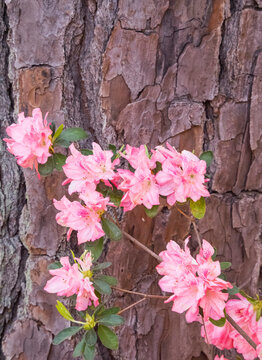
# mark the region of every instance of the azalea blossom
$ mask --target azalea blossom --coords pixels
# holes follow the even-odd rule
[[[67,177],[63,184],[64,185],[70,183],[68,190],[69,194],[76,192],[81,193],[85,193],[89,191],[90,184],[98,184],[100,180],[108,181],[114,178],[115,174],[114,170],[115,166],[119,163],[119,159],[117,159],[112,162],[111,159],[113,155],[113,152],[109,150],[104,152],[99,145],[93,142],[93,154],[86,156],[82,154],[75,148],[74,144],[71,144],[69,148],[72,154],[67,158],[66,163],[63,167],[63,169]]]
[[[159,186],[159,191],[160,195],[167,196],[167,201],[169,205],[174,205],[176,201],[184,202],[189,198],[195,201],[199,200],[202,196],[207,197],[210,195],[205,186],[206,181],[205,177],[206,167],[206,162],[200,159],[190,152],[185,150],[180,154],[167,143],[168,149],[158,147],[154,157],[162,163],[162,170],[156,174],[156,180]]]
[[[202,307],[204,322],[210,318],[217,320],[224,316],[225,303],[228,298],[228,294],[221,291],[233,287],[230,283],[218,278],[221,272],[220,266],[218,261],[213,262],[212,257],[214,250],[207,241],[203,240],[203,244],[199,254],[195,260],[191,255],[187,246],[188,238],[185,243],[185,252],[172,240],[167,245],[167,249],[159,254],[163,260],[156,268],[160,275],[165,276],[159,281],[159,285],[162,290],[173,293],[166,302],[173,301],[172,311],[180,313],[187,311],[186,318],[188,322],[197,321],[199,314],[199,307]]]
[[[123,206],[124,211],[128,211],[132,210],[135,206],[143,204],[146,208],[151,209],[155,205],[159,205],[159,187],[156,183],[155,175],[147,168],[145,167],[136,169],[134,173],[128,170],[122,169],[118,169],[118,174],[122,181],[118,185],[118,189],[123,191],[124,195],[119,206]]]
[[[245,298],[242,295],[238,294],[237,295],[239,299],[232,299],[227,302],[226,307],[226,311],[237,323],[248,335],[258,346],[261,342],[262,338],[260,340],[258,336],[260,332],[259,330],[261,327],[261,318],[257,323],[256,318],[256,313],[252,304]],[[257,354],[256,350],[239,334],[237,330],[233,329],[232,330],[229,335],[233,342],[233,347],[241,354],[242,354],[245,360],[252,360],[256,358]]]
[[[231,337],[229,335],[233,329],[233,327],[226,321],[224,326],[220,327],[221,326],[216,326],[213,324],[208,320],[209,321],[205,321],[205,327],[204,324],[201,328],[201,333],[202,337],[204,337],[206,342],[214,345],[218,348],[222,350],[227,349],[232,349],[233,347],[233,341]],[[202,318],[199,322],[203,323]]]
[[[43,121],[41,110],[38,108],[32,111],[32,117],[25,117],[23,112],[18,115],[18,123],[10,125],[6,130],[6,131],[10,138],[5,138],[4,140],[7,144],[8,151],[15,156],[19,165],[25,168],[30,167],[32,170],[34,166],[38,172],[38,163],[43,164],[45,163],[50,155],[49,149],[52,144],[51,139],[52,132],[46,121],[47,113]]]
[[[127,160],[134,169],[143,168],[154,169],[156,166],[156,160],[154,157],[150,158],[149,157],[146,151],[146,149],[145,145],[141,145],[139,148],[130,146],[131,145],[127,145],[126,144],[125,153],[121,153],[122,157],[123,157]]]
[[[83,260],[76,258],[74,259],[80,264],[74,263],[71,267],[68,257],[63,257],[59,260],[63,267],[53,270],[49,270],[49,273],[53,276],[46,284],[44,290],[50,293],[57,293],[58,296],[64,296],[69,297],[75,294],[77,295],[76,304],[76,308],[78,311],[82,311],[86,310],[89,305],[99,306],[99,300],[95,294],[93,285],[89,277],[87,275],[86,277],[87,267],[89,271],[92,264],[90,261],[91,259],[91,254],[88,252]]]
[[[107,204],[109,204],[109,198],[103,198],[103,196],[97,192],[95,192],[91,195],[93,200],[97,200],[92,202],[87,196],[83,195],[82,194],[80,198],[86,202],[82,205],[77,201],[72,202],[64,196],[60,201],[54,200],[54,205],[60,212],[56,216],[56,220],[60,225],[64,226],[69,227],[67,235],[67,239],[69,240],[72,230],[77,230],[78,245],[79,244],[89,241],[94,241],[104,235],[101,223],[101,215],[106,209]]]
[[[220,358],[217,354],[214,359],[215,360],[229,360],[223,356],[225,355],[220,356]]]

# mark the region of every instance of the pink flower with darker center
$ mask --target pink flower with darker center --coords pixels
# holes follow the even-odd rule
[[[73,295],[77,295],[76,304],[76,309],[79,311],[84,311],[89,306],[93,303],[95,307],[99,305],[99,300],[95,294],[93,285],[89,277],[85,275],[87,270],[89,270],[92,264],[91,259],[91,254],[87,252],[84,257],[84,259],[75,258],[76,263],[71,266],[69,262],[69,257],[64,257],[59,260],[64,267],[57,269],[53,270],[49,270],[50,274],[54,276],[46,283],[44,290],[50,293],[57,293],[58,296],[64,296],[69,297]]]
[[[122,181],[118,185],[118,189],[122,190],[124,193],[120,206],[124,206],[124,211],[128,211],[132,210],[135,206],[143,204],[146,208],[151,209],[155,205],[159,205],[159,187],[156,183],[155,176],[148,168],[137,168],[133,174],[131,171],[122,169],[118,170],[118,174]]]
[[[54,205],[60,212],[56,216],[56,220],[60,225],[64,226],[69,227],[67,238],[69,240],[72,230],[77,230],[78,245],[79,244],[89,241],[94,241],[104,235],[101,223],[101,217],[102,213],[106,210],[106,205],[109,204],[109,198],[104,198],[101,194],[97,193],[96,203],[86,202],[85,205],[82,205],[77,201],[70,202],[65,196],[59,201],[54,199]],[[85,201],[88,201],[83,194],[80,198]]]
[[[167,145],[169,149],[165,149],[162,147],[157,147],[157,151],[154,155],[157,161],[161,161],[162,166],[162,170],[156,174],[156,180],[159,186],[160,195],[167,196],[167,201],[169,205],[174,205],[176,201],[184,202],[189,198],[195,201],[199,200],[202,196],[208,198],[209,194],[204,184],[208,181],[205,179],[206,165],[205,161],[201,160],[190,152],[185,150],[180,154],[168,144]]]
[[[93,142],[93,154],[87,156],[83,155],[75,148],[74,144],[70,145],[71,155],[67,158],[66,163],[63,167],[63,169],[68,179],[64,181],[63,185],[70,183],[68,191],[70,195],[75,192],[81,193],[82,192],[88,192],[90,184],[98,184],[100,180],[107,181],[113,179],[115,176],[114,167],[119,163],[119,159],[117,159],[112,162],[111,159],[113,155],[112,151],[103,151],[99,145]]]
[[[49,150],[51,143],[51,139],[52,132],[46,121],[47,114],[43,122],[41,110],[37,108],[32,111],[32,117],[25,117],[23,112],[18,115],[18,123],[10,125],[6,130],[6,131],[10,138],[5,138],[9,152],[15,155],[18,164],[25,168],[30,167],[32,170],[34,166],[38,172],[38,163],[43,164],[45,163],[50,155]]]
[[[226,321],[225,325],[222,327],[217,326],[213,325],[210,321],[205,321],[205,327],[204,324],[201,328],[201,333],[202,337],[204,337],[206,342],[214,345],[220,349],[222,350],[225,349],[232,349],[233,347],[233,341],[230,337],[229,335],[230,333],[233,329],[231,325]],[[203,323],[202,319],[200,323]]]
[[[203,245],[196,260],[191,256],[187,245],[188,239],[186,239],[185,252],[176,244],[171,240],[167,245],[167,250],[160,253],[160,256],[163,260],[156,268],[159,273],[164,276],[159,282],[160,288],[164,291],[172,292],[173,294],[166,302],[172,301],[174,302],[172,310],[181,313],[187,310],[186,318],[189,323],[198,319],[199,311],[200,306],[203,311],[204,320],[208,320],[209,316],[217,320],[224,316],[225,301],[227,300],[228,294],[221,291],[233,287],[230,283],[218,278],[221,272],[219,262],[214,262],[211,257],[214,251],[210,244],[203,240]]]

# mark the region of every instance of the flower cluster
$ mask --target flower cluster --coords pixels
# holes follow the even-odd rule
[[[185,251],[180,248],[174,241],[170,241],[167,245],[167,250],[160,253],[160,256],[163,260],[156,268],[159,274],[165,276],[159,281],[159,285],[162,290],[173,293],[166,302],[173,301],[172,311],[182,313],[187,310],[186,317],[188,322],[196,321],[199,317],[199,307],[203,312],[203,318],[205,322],[210,318],[217,320],[224,316],[225,302],[228,298],[228,294],[222,291],[233,287],[230,283],[219,278],[221,270],[219,261],[213,261],[212,256],[215,250],[207,241],[203,240],[203,245],[195,260],[191,255],[187,244],[189,239],[187,239],[185,245]]]
[[[90,279],[92,277],[92,273],[90,269],[92,264],[91,253],[86,252],[82,259],[80,258],[75,258],[75,262],[71,267],[68,257],[62,257],[60,260],[62,267],[54,270],[49,270],[50,274],[54,277],[48,281],[44,289],[45,290],[50,293],[57,293],[58,296],[64,296],[69,297],[75,294],[77,295],[76,304],[75,308],[79,311],[84,311],[89,306],[93,303],[95,307],[99,305],[99,301],[97,297],[94,292],[94,288]]]
[[[51,136],[52,132],[46,121],[47,114],[43,122],[41,110],[38,108],[33,110],[32,117],[25,117],[23,112],[18,115],[18,123],[10,125],[6,130],[7,133],[10,138],[5,138],[9,152],[13,154],[16,158],[18,163],[21,167],[33,169],[34,165],[37,171],[38,169],[38,163],[42,164],[46,163],[49,156],[51,156],[49,151],[51,144]]]
[[[262,356],[262,319],[256,320],[256,307],[240,294],[238,294],[236,299],[230,299],[226,305],[226,313],[232,317],[235,322],[239,325],[254,342],[257,346],[257,351],[240,335],[238,331],[231,326],[227,321],[223,327],[214,326],[209,320],[205,324],[206,331],[202,325],[201,334],[210,344],[211,343],[222,350],[235,348],[240,354],[242,354],[245,360],[253,360],[258,356],[261,360]],[[206,333],[208,338],[206,339]]]
[[[54,201],[55,207],[61,211],[56,218],[60,225],[69,227],[68,239],[72,230],[78,231],[78,244],[88,241],[93,241],[104,235],[100,220],[101,216],[107,209],[107,205],[113,205],[108,197],[103,198],[97,187],[101,182],[109,189],[115,188],[123,194],[120,205],[126,211],[132,210],[135,206],[143,204],[146,208],[150,209],[155,205],[160,205],[160,195],[167,196],[167,201],[171,206],[176,200],[185,202],[187,198],[191,198],[195,201],[209,194],[205,186],[205,179],[206,163],[187,151],[179,153],[168,144],[168,149],[157,147],[150,155],[146,147],[142,145],[138,148],[127,145],[124,153],[120,153],[129,163],[132,170],[115,168],[119,163],[119,159],[113,160],[113,152],[109,150],[103,151],[98,144],[94,143],[91,155],[84,155],[75,148],[74,143],[70,147],[71,154],[67,159],[63,169],[67,178],[62,184],[69,184],[69,194],[78,193],[82,204],[76,201],[70,202],[65,196],[59,201]],[[157,171],[159,164],[162,169]]]
[[[69,227],[67,239],[69,239],[72,230],[78,231],[78,244],[88,241],[94,241],[104,235],[104,232],[101,225],[101,216],[107,209],[107,205],[113,205],[108,197],[104,198],[102,194],[95,190],[101,180],[107,183],[115,176],[114,167],[119,163],[119,159],[111,161],[113,155],[112,151],[103,151],[98,144],[93,143],[93,154],[87,156],[83,155],[75,148],[74,143],[70,147],[71,154],[67,159],[63,169],[67,177],[63,184],[70,184],[68,190],[70,194],[77,192],[82,203],[75,201],[71,202],[64,196],[60,201],[54,200],[54,205],[60,211],[55,218],[60,225]]]
[[[171,146],[167,142],[167,148],[159,146],[152,150],[152,157],[148,154],[146,147],[142,145],[138,148],[127,145],[123,158],[127,159],[134,171],[124,169],[118,170],[118,188],[124,192],[124,196],[120,205],[124,207],[124,211],[128,211],[133,209],[137,205],[143,204],[146,208],[150,209],[155,205],[159,205],[159,195],[167,196],[167,201],[169,205],[174,205],[175,201],[184,202],[190,197],[194,202],[198,200],[203,196],[208,198],[209,194],[204,184],[207,180],[205,178],[206,166],[206,162],[200,159],[193,154],[187,151],[178,152]],[[159,164],[162,170],[156,171]]]
[[[174,205],[176,201],[185,202],[188,197],[195,201],[199,200],[201,196],[208,197],[209,193],[204,185],[204,183],[209,179],[205,179],[206,167],[205,161],[201,160],[190,152],[185,150],[180,154],[167,143],[167,149],[158,146],[155,155],[156,159],[162,164],[162,171],[158,172],[156,176],[156,180],[160,187],[159,192],[162,195],[167,196],[167,201],[169,205]]]

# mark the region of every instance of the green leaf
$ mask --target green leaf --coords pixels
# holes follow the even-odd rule
[[[123,192],[120,190],[119,190],[114,186],[113,185],[113,190],[109,188],[107,192],[107,196],[109,196],[112,203],[118,207],[119,207],[123,196]]]
[[[190,207],[192,214],[195,218],[200,219],[204,217],[206,211],[206,207],[205,200],[202,196],[199,201],[194,202],[191,198],[190,201]]]
[[[53,144],[55,141],[59,136],[62,132],[63,130],[64,125],[62,123],[58,128],[53,136],[52,140]]]
[[[104,263],[100,263],[93,267],[92,266],[92,271],[97,271],[105,269],[112,265],[112,263],[110,262],[102,262]]]
[[[257,311],[256,309],[256,321],[260,321],[259,320],[261,316],[261,310],[262,310],[260,307]]]
[[[86,360],[93,360],[95,355],[95,346],[90,346],[86,345],[84,350],[83,355],[85,359]]]
[[[157,215],[159,207],[158,205],[153,205],[151,209],[149,209],[145,207],[144,208],[146,215],[151,218],[155,217]]]
[[[210,163],[211,164],[213,159],[213,155],[212,151],[205,151],[207,152],[203,152],[200,156],[200,158],[199,156],[200,160],[204,160],[206,163],[207,168],[209,165],[210,167]]]
[[[72,142],[78,141],[82,139],[84,139],[88,136],[86,132],[81,128],[69,128],[62,131],[62,132],[57,138],[54,142],[54,145],[59,145],[67,148],[68,147],[70,146]]]
[[[65,318],[66,320],[73,321],[74,319],[70,313],[67,309],[61,302],[57,300],[57,304],[56,307],[61,316]]]
[[[112,291],[110,286],[105,282],[101,280],[97,279],[94,279],[93,281],[93,285],[94,287],[99,293],[104,294],[111,294]]]
[[[122,233],[118,226],[111,221],[103,217],[101,217],[101,219],[102,227],[105,233],[110,239],[114,241],[118,241],[121,240],[122,236]]]
[[[97,340],[97,336],[95,330],[92,328],[91,330],[87,331],[85,338],[85,340],[88,346],[92,346],[96,344]]]
[[[55,167],[58,171],[62,171],[62,166],[65,165],[66,159],[66,155],[59,153],[55,153],[53,156],[54,165]]]
[[[105,237],[102,237],[97,240],[92,242],[90,241],[86,243],[85,249],[91,252],[93,260],[94,261],[96,261],[101,255],[103,250],[104,238]]]
[[[231,295],[234,295],[240,292],[240,289],[236,286],[234,284],[233,288],[229,288],[227,289],[227,293]]]
[[[84,351],[85,347],[85,335],[80,342],[79,342],[75,348],[73,353],[73,357],[77,357],[81,356]]]
[[[86,156],[94,154],[93,153],[93,151],[89,149],[81,149],[80,152],[84,155]]]
[[[224,326],[226,321],[226,317],[222,317],[224,318],[220,318],[219,320],[215,320],[211,318],[209,318],[209,321],[214,325],[218,327],[222,327]]]
[[[116,155],[117,150],[115,145],[111,144],[108,145],[109,151],[110,149],[113,153],[113,155]]]
[[[106,275],[100,275],[96,276],[96,280],[97,279],[101,280],[107,283],[112,286],[115,286],[117,283],[117,279],[115,277]]]
[[[152,171],[155,176],[159,171],[163,170],[162,169],[162,164],[158,161],[156,162],[156,166]]]
[[[226,277],[225,274],[221,273],[223,274],[221,274],[217,277],[219,278],[226,281]]]
[[[220,264],[221,270],[225,270],[231,267],[232,263],[230,262],[220,262]]]
[[[56,345],[60,344],[62,342],[68,338],[69,338],[74,335],[82,329],[82,327],[78,326],[74,326],[65,329],[58,333],[53,340],[53,344]]]
[[[53,122],[51,122],[50,126],[49,126],[52,132],[51,136],[52,134],[52,138],[54,134],[56,129],[56,124]]]
[[[214,252],[211,258],[212,258],[213,261],[215,261],[217,254],[217,250],[214,246]]]
[[[112,187],[113,188],[111,188],[107,186],[101,181],[97,186],[96,190],[102,194],[105,197],[109,196],[111,201],[112,202],[118,207],[119,207],[123,196],[123,192],[122,191],[117,189],[114,184],[111,183]]]
[[[53,156],[50,156],[45,164],[38,164],[38,170],[40,174],[40,175],[45,176],[46,176],[52,173],[53,169],[54,169],[54,165]]]
[[[113,308],[104,309],[100,309],[100,310],[97,314],[97,318],[99,319],[108,315],[115,314],[117,314],[120,310],[120,308],[118,307],[111,307]]]
[[[110,326],[118,326],[123,324],[124,322],[124,320],[122,316],[115,314],[110,314],[101,318],[101,319],[97,322],[103,325]]]
[[[144,144],[145,152],[148,158],[151,158],[147,145]]]
[[[48,265],[48,270],[53,270],[61,268],[62,266],[60,262],[54,262]]]
[[[255,304],[256,300],[254,299],[243,291],[244,290],[240,290],[239,293],[247,299],[251,304]]]
[[[99,325],[98,328],[98,335],[103,345],[108,348],[112,350],[116,350],[118,347],[118,339],[116,335],[112,330],[107,327],[103,325]]]

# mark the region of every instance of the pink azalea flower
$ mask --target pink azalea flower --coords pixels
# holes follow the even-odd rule
[[[77,311],[84,311],[89,306],[93,303],[95,307],[99,305],[99,300],[95,294],[93,285],[89,277],[85,277],[85,271],[89,270],[92,264],[91,259],[91,254],[87,252],[83,260],[76,258],[74,259],[78,262],[71,266],[69,262],[69,257],[64,257],[59,260],[64,267],[57,269],[53,270],[49,270],[50,274],[54,276],[47,283],[44,290],[50,293],[57,293],[58,296],[64,296],[69,297],[75,294],[77,295],[76,306]],[[79,263],[79,266],[76,264]]]
[[[184,150],[181,155],[167,143],[169,149],[165,149],[162,147],[158,147],[156,153],[154,154],[156,159],[162,163],[162,170],[156,174],[156,180],[160,187],[159,191],[162,196],[167,196],[167,201],[169,205],[174,205],[175,201],[185,202],[187,198],[191,198],[193,201],[197,201],[202,197],[208,197],[209,193],[204,185],[207,180],[205,179],[206,165],[205,161],[198,159],[193,153]]]
[[[76,305],[76,310],[81,311],[82,311],[86,310],[88,306],[92,305],[92,301],[94,305],[96,308],[99,304],[99,300],[95,294],[94,292],[94,288],[89,278],[83,278],[80,284],[80,288],[77,294]]]
[[[72,155],[67,158],[66,163],[63,167],[64,172],[68,178],[64,181],[63,185],[70,183],[68,191],[70,195],[75,192],[83,192],[87,193],[90,189],[89,188],[90,184],[98,184],[101,179],[105,181],[113,179],[115,176],[114,167],[119,163],[119,159],[117,159],[112,162],[111,159],[113,155],[112,151],[103,151],[99,145],[93,142],[93,155],[83,156],[75,147],[73,143],[69,146]]]
[[[229,335],[230,333],[233,329],[231,325],[226,321],[225,325],[223,327],[219,327],[214,325],[209,321],[205,321],[205,328],[203,325],[201,328],[201,333],[202,337],[204,337],[206,342],[214,345],[218,348],[222,350],[225,349],[232,349],[233,347],[233,341],[230,337]],[[206,332],[207,333],[207,337],[209,338],[206,338]]]
[[[69,240],[72,230],[77,230],[78,244],[80,244],[89,241],[94,241],[104,235],[104,232],[100,220],[100,215],[104,212],[106,205],[110,200],[107,198],[103,198],[101,194],[101,202],[98,201],[96,204],[86,204],[86,206],[81,205],[78,201],[71,202],[64,196],[60,201],[54,200],[54,205],[60,212],[56,216],[56,220],[60,225],[64,226],[69,227],[67,238]],[[83,196],[80,198],[85,199],[85,197]]]
[[[187,310],[186,318],[189,323],[198,319],[199,311],[199,305],[202,309],[204,314],[204,321],[210,317],[217,320],[224,316],[225,301],[228,299],[228,294],[221,291],[233,287],[230,283],[218,278],[221,272],[219,261],[213,262],[212,257],[214,250],[205,240],[199,254],[196,259],[193,259],[187,246],[188,239],[187,238],[184,252],[175,242],[171,241],[167,244],[167,250],[160,253],[160,256],[163,260],[156,268],[160,275],[165,275],[159,282],[160,288],[164,291],[172,292],[174,294],[165,302],[174,301],[172,310],[181,313]]]
[[[50,139],[52,132],[46,121],[46,116],[43,122],[41,110],[37,108],[32,111],[32,117],[25,117],[23,112],[18,115],[18,123],[10,125],[6,130],[6,131],[10,138],[5,138],[9,152],[15,156],[19,165],[25,168],[29,167],[31,169],[35,166],[36,170],[38,170],[38,163],[44,164],[51,155],[49,152],[49,148],[52,144]]]
[[[158,146],[157,145],[156,150],[152,150],[153,154],[152,158],[154,158],[154,159],[162,164],[164,163],[164,161],[168,159],[170,163],[174,166],[179,167],[181,167],[182,161],[182,157],[180,153],[178,152],[167,142],[166,145],[167,148],[166,148],[162,146]]]
[[[229,360],[223,356],[225,355],[220,356],[220,358],[217,354],[214,359],[215,360]]]
[[[131,166],[135,169],[139,168],[143,168],[145,167],[149,169],[154,169],[156,165],[156,161],[152,157],[151,159],[147,156],[146,151],[146,149],[144,145],[142,145],[138,148],[130,146],[131,145],[126,145],[125,151],[124,155],[122,152],[121,156],[127,159]]]
[[[133,209],[136,205],[140,205],[142,204],[149,209],[151,209],[153,205],[159,205],[159,187],[156,183],[155,176],[148,168],[137,168],[134,174],[130,170],[121,169],[117,171],[122,181],[118,186],[118,189],[122,190],[125,193],[122,199],[120,206],[124,206],[124,211],[129,211]]]
[[[63,257],[59,260],[64,267],[57,269],[53,270],[49,270],[49,273],[54,276],[53,278],[48,281],[44,289],[50,293],[56,293],[60,296],[66,296],[68,297],[73,295],[79,290],[82,277],[81,273],[79,273],[77,263],[72,266],[70,265],[68,257]]]
[[[258,323],[256,320],[256,314],[254,310],[253,305],[245,298],[239,294],[237,295],[240,299],[232,299],[227,302],[226,307],[227,312],[238,324],[249,336],[258,346],[260,342],[259,339],[259,329],[261,325],[261,319]],[[257,352],[247,342],[234,328],[229,335],[233,341],[233,345],[236,350],[241,354],[242,354],[245,360],[253,360],[257,356]]]

